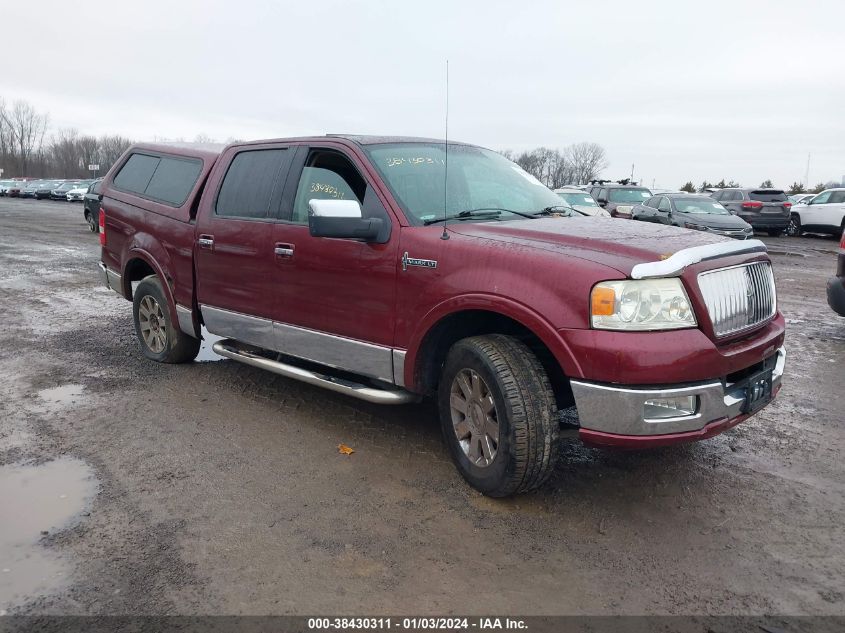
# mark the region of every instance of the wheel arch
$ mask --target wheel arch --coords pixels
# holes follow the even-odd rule
[[[121,283],[124,297],[131,301],[133,300],[133,294],[132,283],[141,280],[150,275],[156,275],[160,279],[162,288],[168,303],[168,314],[173,323],[178,323],[178,316],[176,310],[176,304],[171,285],[173,280],[166,275],[163,269],[156,259],[148,252],[139,248],[133,248],[129,252],[122,274]]]
[[[554,328],[538,314],[519,303],[499,297],[477,295],[472,297],[459,297],[439,306],[430,312],[422,321],[407,351],[404,372],[405,383],[414,391],[425,394],[433,393],[437,388],[441,370],[449,349],[458,340],[471,336],[498,333],[511,335],[525,343],[537,356],[547,373],[554,389],[560,407],[572,405],[572,398],[569,377],[581,375],[580,366],[565,343]]]

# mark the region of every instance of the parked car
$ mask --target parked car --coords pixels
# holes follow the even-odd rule
[[[67,202],[82,202],[91,184],[90,181],[82,181],[84,182],[77,183],[75,187],[69,190],[66,195]]]
[[[70,190],[78,187],[81,181],[65,181],[51,191],[50,196],[51,200],[67,200],[67,194]]]
[[[448,449],[462,477],[486,495],[503,496],[539,487],[554,469],[560,450],[560,410],[576,411],[580,440],[596,446],[649,447],[708,438],[736,425],[769,403],[780,388],[785,362],[783,317],[777,309],[774,277],[765,244],[640,222],[614,223],[597,217],[557,217],[561,199],[515,164],[493,151],[454,142],[448,144],[448,190],[443,141],[390,137],[331,136],[236,143],[222,150],[144,144],[132,146],[105,176],[99,220],[103,282],[131,303],[141,353],[156,362],[191,362],[200,348],[201,326],[221,338],[212,348],[222,356],[373,403],[398,404],[434,396]]]
[[[91,231],[95,233],[99,231],[98,223],[99,213],[102,197],[102,179],[97,179],[88,188],[83,199],[83,211],[85,220]]]
[[[0,197],[9,196],[9,190],[18,188],[17,182],[9,180],[7,181],[0,181]]]
[[[41,181],[36,180],[32,180],[25,183],[25,184],[21,190],[20,195],[21,198],[37,198],[37,191]]]
[[[708,196],[699,194],[680,193],[678,194],[663,194],[654,196],[641,205],[636,205],[632,210],[633,219],[703,231],[738,239],[748,239],[753,237],[753,228],[741,218],[732,214],[717,201]]]
[[[725,188],[711,196],[718,201],[733,214],[737,215],[747,222],[756,230],[765,231],[774,236],[781,236],[786,230],[790,221],[790,212],[792,204],[782,190],[774,189]]]
[[[601,207],[605,209],[613,217],[630,219],[632,207],[643,202],[652,196],[651,191],[643,186],[607,183],[597,186],[593,186],[590,191],[591,195]]]
[[[582,215],[601,217],[610,217],[610,214],[599,206],[589,193],[581,189],[570,187],[555,189],[554,192],[565,201],[567,205],[574,209]]]
[[[793,206],[799,204],[805,204],[817,194],[811,193],[804,193],[798,194],[789,195],[788,198],[793,204]]]
[[[838,258],[837,259],[837,270],[836,275],[828,280],[827,287],[827,292],[828,302],[831,308],[841,316],[845,316],[845,232],[843,232],[840,242]]]
[[[805,232],[822,233],[838,236],[845,231],[845,188],[835,188],[826,190],[811,198],[808,203],[796,204],[791,209],[788,233],[793,236],[799,236]]]
[[[24,184],[17,181],[9,181],[7,185],[2,188],[2,195],[8,197],[20,197],[22,190],[22,185]]]
[[[35,198],[38,199],[50,198],[52,190],[58,187],[62,184],[62,181],[40,181],[37,186],[35,192]]]

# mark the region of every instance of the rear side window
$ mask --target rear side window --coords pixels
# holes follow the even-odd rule
[[[156,200],[175,207],[181,206],[196,183],[202,169],[202,160],[159,156],[136,153],[131,156],[114,178],[114,184],[116,188]]]
[[[222,183],[215,207],[215,214],[222,216],[248,218],[267,218],[270,214],[270,205],[272,196],[279,182],[280,174],[290,161],[290,153],[286,148],[243,151],[237,154],[232,161]]]
[[[840,203],[845,202],[845,191],[836,191],[831,194],[829,201],[831,203]]]
[[[202,168],[202,163],[198,160],[188,160],[166,157],[162,157],[158,166],[144,193],[147,196],[174,206],[181,206],[196,183]]]
[[[782,202],[787,200],[787,195],[782,191],[761,190],[757,191],[753,191],[749,192],[749,199],[751,200],[765,202]]]
[[[159,157],[136,153],[131,155],[114,179],[114,185],[121,190],[142,194],[144,193],[160,160]]]

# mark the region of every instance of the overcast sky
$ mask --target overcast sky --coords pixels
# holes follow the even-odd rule
[[[752,186],[769,177],[780,187],[803,179],[809,152],[811,184],[845,176],[845,1],[617,2],[440,1],[398,2],[208,0],[203,2],[146,0],[142,2],[31,0],[4,14],[20,14],[3,28],[0,96],[8,103],[22,97],[50,114],[51,128],[73,127],[86,134],[118,133],[144,141],[159,137],[191,139],[202,133],[222,141],[230,137],[249,139],[332,132],[444,136],[445,59],[450,65],[449,137],[501,150],[564,145],[585,140],[603,144],[611,163],[604,175],[619,179],[633,172],[645,184],[676,188],[688,180],[731,178]]]

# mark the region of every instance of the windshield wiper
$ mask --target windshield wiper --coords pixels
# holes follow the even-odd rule
[[[518,213],[508,209],[498,208],[480,208],[464,210],[452,215],[428,219],[423,222],[427,226],[432,224],[449,220],[463,220],[473,218],[496,218],[500,216],[502,211]]]
[[[552,215],[559,212],[560,209],[564,209],[568,211],[568,216],[573,213],[578,214],[579,212],[571,206],[563,204],[556,205],[548,206],[543,208],[538,211],[531,214],[524,214],[528,217],[537,217],[541,216]]]

